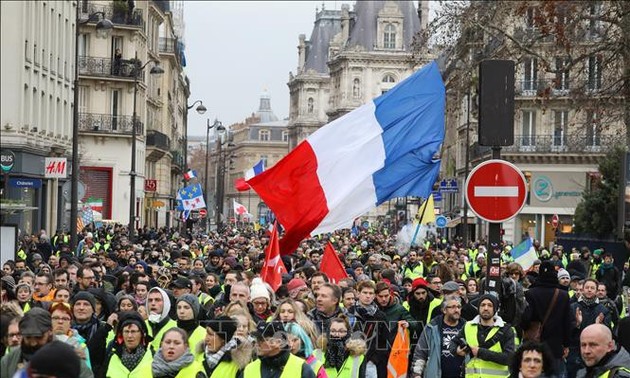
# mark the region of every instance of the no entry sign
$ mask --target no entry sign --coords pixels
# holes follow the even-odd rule
[[[465,187],[466,199],[472,211],[480,218],[493,223],[500,223],[510,219],[519,213],[525,204],[527,193],[527,186],[525,178],[520,170],[511,163],[501,160],[490,160],[480,164],[473,169],[466,180]]]

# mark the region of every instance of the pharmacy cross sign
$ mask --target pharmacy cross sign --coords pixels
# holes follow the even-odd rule
[[[465,183],[465,197],[472,211],[480,218],[492,223],[500,223],[509,220],[518,214],[525,204],[527,195],[527,186],[525,178],[522,173],[514,164],[501,160],[489,160],[478,165],[472,170]]]

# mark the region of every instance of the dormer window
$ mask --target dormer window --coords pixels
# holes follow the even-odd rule
[[[259,131],[259,140],[262,141],[269,141],[270,139],[270,131],[265,129]]]
[[[384,76],[382,82],[385,83],[394,83],[396,82],[394,77],[393,76],[388,74]]]
[[[396,47],[396,27],[391,23],[387,23],[384,29],[384,34],[383,45],[384,49],[395,49]]]

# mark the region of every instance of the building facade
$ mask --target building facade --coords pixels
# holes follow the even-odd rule
[[[21,232],[28,234],[44,229],[51,235],[59,228],[68,227],[64,223],[63,214],[68,202],[64,199],[63,186],[70,178],[45,179],[45,158],[50,157],[67,158],[66,171],[70,172],[69,166],[71,154],[73,104],[74,54],[74,35],[76,3],[68,1],[16,2],[1,2],[1,39],[4,52],[1,59],[1,85],[0,146],[3,151],[11,151],[15,156],[14,166],[10,173],[2,175],[2,222],[17,224]]]

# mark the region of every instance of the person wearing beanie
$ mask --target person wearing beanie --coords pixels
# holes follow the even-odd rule
[[[565,269],[564,268],[560,268],[557,272],[557,276],[559,284],[568,288],[570,284],[570,276],[569,272]]]
[[[112,330],[112,327],[104,321],[99,321],[96,315],[96,300],[92,294],[86,291],[78,291],[71,299],[73,319],[72,327],[86,342],[88,349],[92,368],[96,371],[100,369],[105,359],[106,349],[106,341],[108,333]]]
[[[33,289],[30,284],[24,283],[18,283],[15,288],[15,292],[18,303],[23,312],[24,313],[28,312],[33,307],[34,303],[32,297],[33,293]]]
[[[184,294],[179,297],[176,302],[177,316],[177,326],[187,332],[189,336],[187,339],[189,345],[194,346],[203,341],[205,337],[206,333],[205,329],[199,325],[199,321],[198,318],[200,310],[200,304],[198,299],[199,298],[192,294]],[[194,358],[201,357],[201,354],[196,354]]]
[[[255,322],[261,321],[265,321],[273,315],[274,310],[271,305],[271,300],[270,293],[266,286],[259,277],[253,279],[250,288],[251,307],[250,312]]]
[[[508,376],[508,365],[515,350],[515,336],[513,328],[497,315],[499,304],[498,298],[490,293],[479,296],[479,313],[473,320],[467,322],[450,345],[450,352],[461,357],[467,357],[465,368],[467,378],[485,378],[489,376]],[[480,345],[479,340],[487,340]]]
[[[205,342],[197,346],[197,349],[203,353],[203,366],[208,377],[219,377],[234,378],[241,374],[246,365],[250,362],[253,355],[253,347],[251,342],[236,335],[238,325],[237,321],[230,317],[223,315],[211,320],[205,321],[206,333]]]
[[[548,345],[555,359],[560,362],[555,366],[558,373],[564,372],[565,366],[562,361],[568,350],[572,330],[570,321],[571,317],[570,310],[570,300],[568,292],[568,286],[560,285],[559,280],[560,274],[565,275],[562,269],[558,274],[552,262],[546,261],[540,264],[538,280],[532,284],[525,293],[525,298],[528,304],[521,318],[521,326],[524,331],[531,327],[532,322],[538,322],[542,324],[549,308],[553,308],[541,329],[540,340],[544,340]]]
[[[429,288],[429,284],[423,277],[413,279],[411,291],[407,294],[407,300],[402,305],[410,314],[416,322],[417,335],[413,335],[411,341],[414,346],[421,332],[431,319],[431,315],[434,309],[439,307],[440,301],[439,299],[435,297]]]
[[[29,374],[36,374],[44,376],[53,376],[57,378],[73,378],[81,376],[81,361],[73,347],[61,341],[52,341],[44,346],[36,352],[31,360],[28,368]]]
[[[289,297],[294,300],[300,298],[304,292],[308,292],[308,287],[305,281],[299,278],[293,278],[288,282],[287,287],[289,293]]]
[[[103,367],[104,374],[97,370],[95,376],[100,377],[105,376],[109,378],[138,377],[152,377],[152,371],[153,353],[150,346],[147,326],[138,312],[121,312],[116,330],[116,334],[107,360]]]

